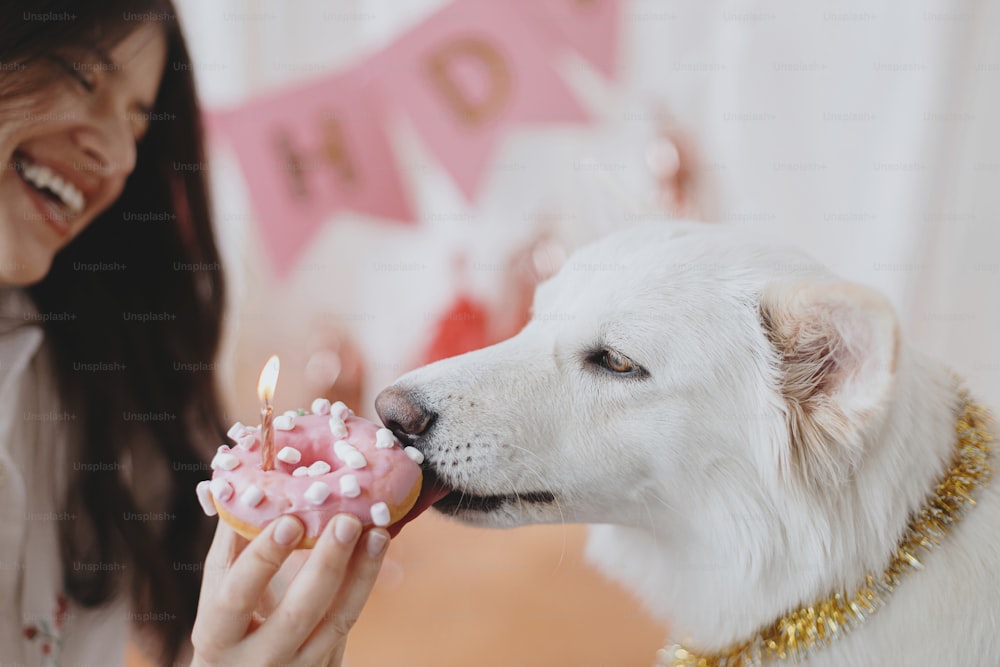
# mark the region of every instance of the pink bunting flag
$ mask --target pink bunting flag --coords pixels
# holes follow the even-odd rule
[[[514,4],[535,16],[540,27],[548,37],[564,43],[576,51],[608,78],[612,79],[616,76],[618,63],[619,31],[623,0],[515,0]]]
[[[414,220],[383,125],[369,92],[357,72],[351,75],[335,75],[252,101],[236,110],[213,114],[207,124],[209,131],[223,135],[233,147],[245,176],[266,249],[279,275],[286,275],[322,223],[340,211],[348,210],[411,224]]]
[[[445,7],[399,39],[374,60],[375,84],[386,102],[407,114],[413,125],[468,199],[473,201],[500,141],[514,124],[536,122],[587,122],[588,116],[554,68],[555,47],[533,21],[527,20],[501,2],[477,0],[462,0]]]

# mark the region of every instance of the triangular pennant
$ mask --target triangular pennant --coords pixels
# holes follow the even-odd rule
[[[252,101],[234,111],[213,114],[207,126],[228,139],[237,154],[256,211],[266,249],[279,275],[286,274],[320,225],[338,212],[349,210],[403,222],[414,220],[390,146],[383,130],[381,118],[367,88],[351,76],[335,75]]]
[[[536,122],[586,122],[589,117],[554,67],[555,48],[532,21],[525,20],[499,2],[465,1],[450,4],[404,35],[371,63],[380,94],[390,105],[406,114],[415,128],[469,200],[474,199],[501,140],[514,124]]]

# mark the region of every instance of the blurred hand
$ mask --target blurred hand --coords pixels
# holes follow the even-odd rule
[[[340,667],[348,634],[368,598],[380,568],[390,536],[384,529],[375,528],[362,535],[362,523],[352,515],[338,515],[328,524],[278,602],[271,599],[267,586],[304,535],[302,523],[288,515],[274,521],[250,542],[239,535],[221,520],[206,560],[198,612],[192,635],[194,654],[192,667],[296,665]]]

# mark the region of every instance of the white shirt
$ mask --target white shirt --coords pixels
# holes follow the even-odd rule
[[[127,603],[122,599],[99,610],[85,610],[67,602],[62,590],[62,569],[59,545],[59,522],[76,519],[72,510],[62,510],[62,500],[72,462],[65,433],[77,417],[61,409],[54,387],[43,342],[41,319],[27,296],[19,290],[0,288],[0,666],[87,667],[122,665],[130,626]],[[102,565],[81,563],[79,567],[98,567]]]

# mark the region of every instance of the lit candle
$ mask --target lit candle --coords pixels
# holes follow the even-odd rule
[[[280,365],[279,358],[275,355],[270,357],[261,372],[259,379],[257,391],[261,403],[261,464],[264,471],[274,470],[274,448],[273,409],[271,403],[273,398]]]

